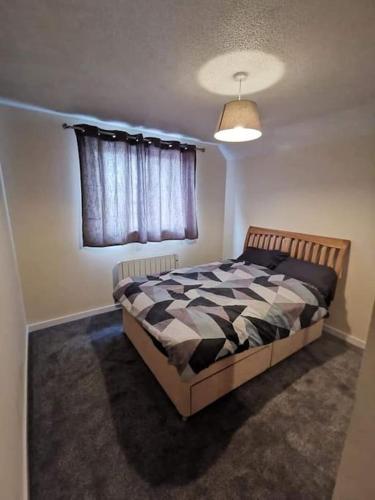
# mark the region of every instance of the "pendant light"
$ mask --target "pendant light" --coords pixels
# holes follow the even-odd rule
[[[250,100],[241,99],[241,90],[242,82],[247,79],[249,73],[243,72],[238,72],[233,75],[233,79],[239,83],[239,92],[237,100],[233,100],[225,104],[218,123],[216,131],[214,135],[215,139],[226,142],[244,142],[258,139],[262,135],[259,115],[257,106],[255,102]]]

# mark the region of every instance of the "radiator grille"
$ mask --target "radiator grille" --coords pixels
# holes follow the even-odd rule
[[[174,254],[172,255],[167,255],[142,259],[132,260],[122,262],[119,264],[120,270],[120,280],[130,276],[142,276],[174,270],[178,267],[178,256]]]

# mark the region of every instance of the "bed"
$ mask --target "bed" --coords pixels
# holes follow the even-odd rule
[[[204,292],[200,281],[199,297],[190,300],[200,301],[197,309],[204,310],[205,302],[216,292],[217,304],[225,308],[232,298],[228,273],[236,276],[235,289],[239,279],[252,284],[250,292],[255,296],[259,293],[267,298],[270,290],[279,290],[282,298],[260,299],[256,303],[259,310],[252,314],[261,318],[262,305],[269,307],[272,301],[287,302],[295,295],[303,297],[310,296],[312,305],[306,306],[312,321],[293,319],[294,329],[284,335],[285,328],[276,328],[276,337],[267,343],[256,338],[252,340],[252,345],[241,344],[235,353],[228,352],[222,347],[218,359],[210,363],[201,363],[198,370],[189,360],[180,361],[186,356],[179,346],[172,356],[180,360],[174,367],[159,341],[157,328],[160,324],[169,326],[165,309],[158,309],[156,319],[149,314],[151,307],[139,306],[139,301],[147,301],[152,297],[151,286],[157,284],[162,295],[167,288],[174,300],[173,307],[187,300],[171,277],[184,283],[193,283],[182,290],[188,289],[191,297],[196,297],[197,287],[189,274],[176,270],[170,275],[165,276],[154,282],[152,277],[147,277],[147,281],[127,283],[128,298],[124,298],[124,291],[117,295],[117,299],[127,305],[123,309],[123,324],[125,333],[156,378],[182,417],[186,419],[221,397],[248,381],[320,337],[322,333],[324,319],[328,308],[314,288],[305,283],[284,276],[282,283],[279,273],[254,265],[247,266],[243,262],[226,261],[218,263],[210,263],[207,268],[196,267],[188,271],[198,278],[206,279]],[[350,244],[348,240],[249,226],[244,244],[244,250],[251,248],[282,251],[294,259],[321,265],[333,269],[337,277],[341,276],[345,257]],[[188,333],[185,341],[183,319],[187,314],[181,309],[179,313],[182,319],[180,330],[174,333],[182,336],[182,344],[193,345]],[[229,292],[218,292],[213,281],[222,275]],[[129,293],[129,286],[133,286],[139,293],[139,285],[147,287],[147,294]],[[138,315],[130,313],[138,300],[138,309],[146,312]],[[213,315],[223,330],[226,323]],[[199,318],[207,322],[207,317],[199,312]],[[245,308],[247,301],[236,299]],[[167,336],[166,347],[174,339]],[[288,317],[288,307],[285,305],[285,316],[282,320]],[[171,301],[164,300],[165,304],[172,308]],[[241,292],[236,291],[235,297],[242,297]],[[213,345],[218,339],[208,339]],[[243,314],[238,318],[243,323]],[[225,338],[223,344],[230,345]]]

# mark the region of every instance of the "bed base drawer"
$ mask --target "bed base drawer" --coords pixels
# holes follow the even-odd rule
[[[279,340],[273,343],[272,355],[271,366],[275,365],[287,357],[291,355],[301,349],[304,345],[304,338],[302,332],[296,332],[295,334],[284,339]]]
[[[279,340],[265,346],[258,347],[220,360],[194,376],[190,381],[183,382],[177,372],[176,368],[168,363],[167,358],[156,349],[149,336],[137,320],[124,309],[123,314],[124,331],[175,406],[179,413],[184,417],[188,417],[253,378],[321,336],[324,319],[310,327],[300,331],[285,339]]]
[[[299,331],[287,338],[276,341],[272,344],[272,354],[271,367],[301,349],[306,345],[312,342],[322,335],[323,319],[315,324],[309,327]]]
[[[270,344],[260,349],[252,355],[235,363],[207,378],[191,386],[191,413],[193,414],[256,376],[266,370],[270,367],[272,348]]]

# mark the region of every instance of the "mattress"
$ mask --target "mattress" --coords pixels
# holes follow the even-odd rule
[[[158,275],[126,278],[117,285],[113,297],[124,306],[128,312],[134,316],[168,357],[169,362],[175,366],[183,379],[188,380],[205,368],[223,357],[266,344],[286,337],[317,322],[328,315],[328,308],[324,298],[314,286],[275,272],[260,266],[227,260],[194,267],[180,269]]]

